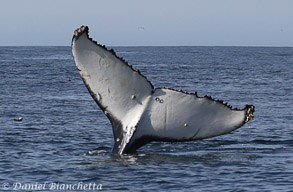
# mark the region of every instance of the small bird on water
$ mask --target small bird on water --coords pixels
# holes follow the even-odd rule
[[[19,117],[16,119],[13,120],[15,121],[22,121],[23,119],[23,117]]]

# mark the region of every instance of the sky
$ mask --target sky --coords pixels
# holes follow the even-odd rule
[[[82,25],[89,26],[90,36],[101,44],[109,46],[278,46],[293,47],[293,0],[144,0],[30,0],[0,0],[0,46],[70,46],[74,30]]]

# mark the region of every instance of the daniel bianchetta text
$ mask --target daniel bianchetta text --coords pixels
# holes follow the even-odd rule
[[[2,185],[2,189],[8,191],[12,190],[29,191],[46,191],[50,190],[55,191],[98,191],[102,190],[102,184],[90,183],[82,183],[84,182],[72,183],[73,184],[67,183],[48,182],[40,183],[24,183],[17,182],[13,183],[3,183]]]

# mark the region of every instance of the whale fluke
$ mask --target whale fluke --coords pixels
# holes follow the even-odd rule
[[[140,147],[152,141],[169,141],[173,142],[198,140],[226,134],[240,127],[253,118],[254,105],[247,105],[241,110],[235,109],[219,100],[215,100],[208,96],[202,97],[198,97],[196,93],[187,93],[167,88],[154,88],[150,81],[138,71],[133,69],[127,62],[117,56],[114,50],[109,50],[90,38],[88,34],[89,30],[87,26],[82,26],[75,30],[72,41],[72,51],[77,68],[89,92],[95,101],[111,122],[114,138],[114,142],[113,153],[123,154],[133,152]]]

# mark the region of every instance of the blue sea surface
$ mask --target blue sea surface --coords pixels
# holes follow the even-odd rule
[[[0,190],[9,190],[34,191],[33,184],[44,185],[39,191],[64,191],[62,187],[52,189],[52,183],[61,185],[88,184],[101,184],[104,191],[217,191],[293,191],[293,48],[247,47],[113,47],[117,54],[130,63],[151,81],[155,87],[167,87],[190,92],[197,92],[199,96],[209,95],[216,99],[221,99],[234,107],[241,108],[248,104],[256,105],[255,119],[230,134],[199,141],[176,143],[153,142],[142,147],[134,154],[118,156],[111,153],[113,142],[112,129],[109,121],[93,100],[85,87],[75,66],[70,47],[0,47]],[[23,121],[16,121],[21,116]],[[82,191],[91,191],[88,188]]]

